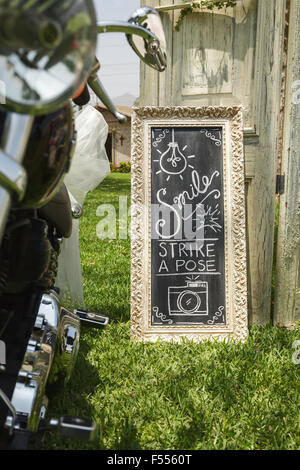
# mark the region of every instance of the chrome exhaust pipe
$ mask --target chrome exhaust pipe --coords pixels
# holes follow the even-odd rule
[[[54,381],[62,376],[66,382],[70,378],[78,352],[80,336],[80,317],[62,307],[56,293],[51,291],[42,295],[32,334],[29,340],[21,369],[12,395],[11,404],[16,413],[16,417],[8,416],[6,420],[6,426],[10,431],[14,428],[37,432],[39,427],[40,421],[45,416],[45,401],[44,392],[47,381]],[[51,368],[55,363],[55,377],[51,373]]]

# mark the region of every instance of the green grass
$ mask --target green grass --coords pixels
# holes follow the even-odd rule
[[[55,434],[47,434],[44,449],[150,449],[154,450],[173,449],[196,450],[205,449],[269,449],[300,449],[299,420],[299,394],[300,388],[299,367],[292,362],[292,343],[300,337],[300,330],[288,331],[274,327],[251,327],[248,341],[244,344],[205,343],[197,344],[186,341],[179,345],[160,342],[155,344],[145,344],[130,340],[130,240],[102,241],[96,237],[96,226],[99,221],[95,211],[100,203],[113,203],[117,208],[119,195],[130,195],[130,174],[111,174],[100,187],[88,195],[85,205],[85,214],[81,222],[81,244],[85,298],[88,309],[110,315],[111,322],[104,331],[83,329],[78,361],[70,382],[66,387],[60,387],[50,398],[49,417],[68,414],[93,419],[102,424],[102,438],[94,443],[65,439]]]

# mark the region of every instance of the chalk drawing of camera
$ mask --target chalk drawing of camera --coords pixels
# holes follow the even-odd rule
[[[201,281],[187,282],[187,285],[183,287],[172,286],[168,288],[169,315],[208,315],[208,283]]]

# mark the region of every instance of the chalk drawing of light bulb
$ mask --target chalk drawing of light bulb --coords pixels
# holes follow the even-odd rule
[[[188,158],[195,158],[195,154],[187,157],[182,153],[185,150],[186,146],[181,150],[180,150],[178,142],[175,142],[175,138],[174,129],[172,131],[172,142],[169,143],[166,151],[162,153],[158,150],[157,150],[161,155],[159,160],[153,160],[159,162],[160,170],[155,174],[158,174],[163,172],[168,175],[167,177],[167,181],[173,176],[179,175],[180,178],[183,179],[182,175],[188,166],[191,168],[195,168],[188,164]]]

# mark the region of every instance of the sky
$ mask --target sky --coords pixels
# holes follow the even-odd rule
[[[109,95],[112,99],[127,93],[139,97],[139,66],[140,60],[133,51],[128,43],[125,35],[121,33],[106,33],[98,36],[97,56],[101,66],[99,73],[100,78]],[[140,0],[93,0],[96,7],[98,21],[115,20],[127,21],[133,12],[140,7]]]

